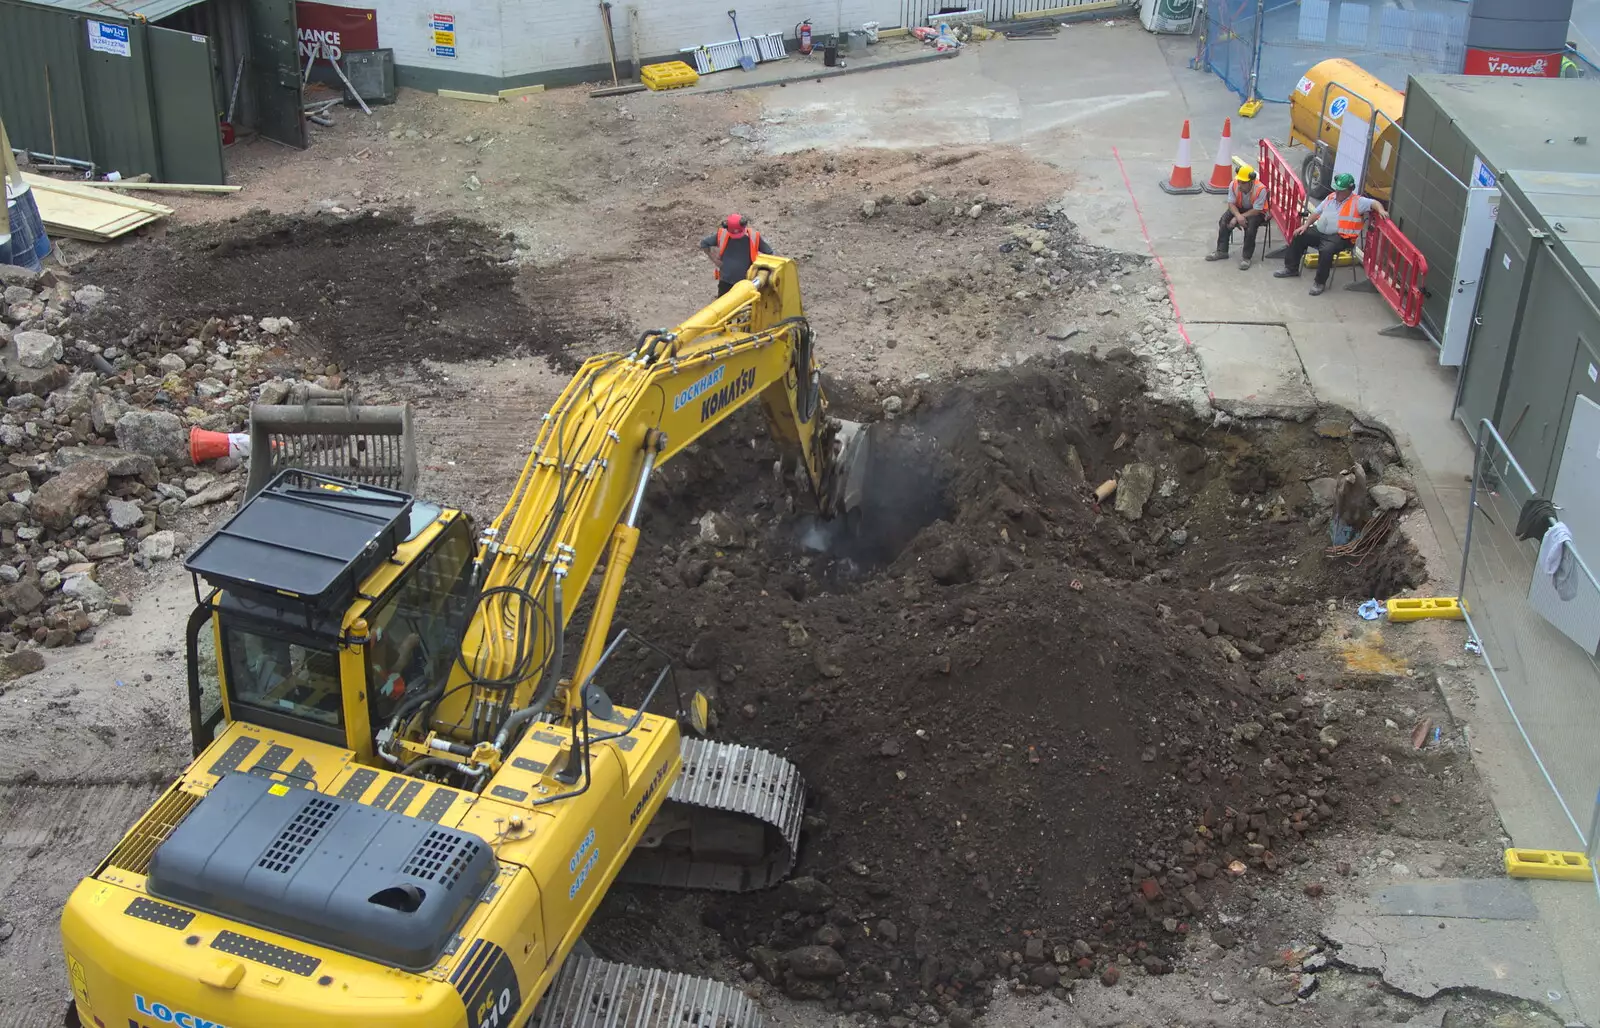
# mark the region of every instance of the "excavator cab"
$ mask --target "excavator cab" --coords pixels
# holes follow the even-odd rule
[[[292,468],[280,472],[189,558],[185,566],[195,577],[197,615],[191,622],[189,657],[191,718],[196,754],[210,744],[223,718],[343,746],[370,760],[376,734],[406,698],[443,682],[448,676],[472,610],[473,534],[469,518],[398,492]],[[209,629],[219,674],[208,698],[201,637]]]

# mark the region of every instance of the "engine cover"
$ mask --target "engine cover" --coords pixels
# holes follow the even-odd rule
[[[146,889],[156,897],[394,967],[419,971],[435,964],[498,871],[492,849],[474,834],[251,774],[234,772],[226,774],[159,846],[151,858]]]

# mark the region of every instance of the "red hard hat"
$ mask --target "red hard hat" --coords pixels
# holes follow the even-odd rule
[[[730,235],[738,236],[743,234],[745,227],[744,219],[737,213],[732,213],[727,218],[724,223]]]

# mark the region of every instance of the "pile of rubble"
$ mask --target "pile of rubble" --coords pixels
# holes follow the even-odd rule
[[[130,612],[128,602],[105,584],[120,569],[173,559],[184,545],[183,516],[232,497],[243,487],[243,471],[228,457],[203,470],[192,465],[188,446],[191,427],[235,432],[247,424],[253,393],[271,403],[289,388],[257,368],[273,339],[298,331],[289,319],[238,317],[187,325],[145,323],[122,335],[106,292],[93,284],[74,289],[54,273],[1,266],[0,389],[6,407],[0,417],[0,682],[43,667],[37,647],[51,648],[89,641],[106,618]]]

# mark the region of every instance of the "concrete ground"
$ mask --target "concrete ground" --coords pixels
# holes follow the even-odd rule
[[[1375,293],[1348,291],[1354,273],[1340,268],[1328,293],[1312,298],[1309,279],[1274,280],[1270,260],[1240,272],[1236,261],[1208,263],[1222,202],[1211,196],[1170,196],[1157,186],[1169,173],[1181,122],[1191,120],[1196,179],[1207,177],[1224,117],[1233,116],[1235,152],[1253,157],[1260,136],[1282,142],[1287,133],[1287,108],[1271,105],[1252,121],[1236,117],[1237,98],[1213,75],[1189,69],[1192,40],[1158,38],[1124,24],[1090,23],[1066,28],[1054,39],[985,42],[948,61],[763,92],[765,145],[779,154],[815,147],[1011,144],[1067,172],[1072,184],[1062,204],[1092,242],[1153,256],[1167,276],[1180,320],[1200,357],[1216,406],[1246,413],[1338,404],[1390,428],[1409,461],[1442,564],[1459,560],[1474,452],[1467,434],[1451,417],[1457,371],[1440,366],[1432,343],[1380,334],[1399,321]],[[1502,979],[1521,976],[1509,994],[1543,998],[1557,1015],[1600,1024],[1600,967],[1592,942],[1600,925],[1600,903],[1589,885],[1530,883],[1538,922],[1519,922],[1520,953],[1538,952],[1540,960],[1495,960],[1484,948],[1505,944],[1505,931],[1453,934],[1449,947],[1432,938],[1421,948],[1460,956],[1458,981],[1443,973],[1444,988],[1484,989],[1483,966]],[[1571,824],[1548,788],[1486,673],[1472,666],[1472,679],[1449,696],[1458,718],[1469,723],[1475,758],[1516,846],[1576,849]],[[1372,919],[1392,935],[1368,941],[1397,959],[1417,945],[1410,917]],[[1440,634],[1445,646],[1460,647],[1466,630],[1457,624]],[[1435,587],[1454,594],[1453,574]]]

